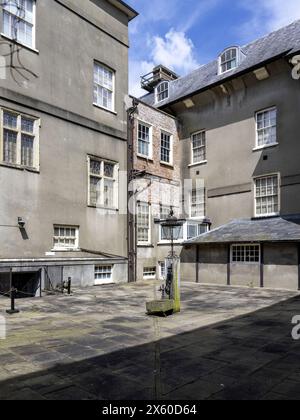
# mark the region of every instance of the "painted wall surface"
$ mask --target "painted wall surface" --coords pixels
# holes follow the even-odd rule
[[[3,225],[16,225],[19,216],[23,217],[26,222],[27,239],[23,238],[18,228],[0,227],[2,245],[0,252],[0,258],[38,258],[45,257],[45,253],[51,251],[53,247],[53,224],[79,226],[79,246],[84,249],[94,251],[100,251],[126,257],[126,215],[121,215],[116,211],[109,214],[104,210],[88,207],[88,173],[87,158],[88,154],[119,162],[121,172],[126,170],[126,142],[119,140],[113,140],[109,137],[40,113],[34,115],[41,118],[40,139],[40,172],[36,173],[4,167],[0,167],[1,198],[0,207],[0,217]],[[120,207],[126,205],[126,196],[123,189],[119,187],[119,197]],[[8,106],[21,111],[29,112],[22,107],[17,107],[12,104]]]
[[[298,265],[298,249],[296,244],[280,243],[282,244],[264,244],[264,263],[263,272],[264,288],[270,288],[279,289],[298,290],[298,280],[299,276]],[[199,283],[203,283],[223,285],[227,284],[227,245],[204,245],[199,247],[198,279]],[[230,264],[230,285],[235,286],[260,287],[260,264],[235,264]],[[182,275],[183,280],[190,281],[193,277],[196,282],[196,272],[197,268],[196,261],[196,247],[194,246],[183,250]],[[195,266],[195,272],[192,271]]]
[[[280,173],[281,179],[281,214],[293,214],[300,213],[300,174],[298,156],[295,152],[299,147],[297,133],[299,129],[299,124],[297,111],[300,105],[300,82],[292,79],[290,66],[282,60],[267,66],[270,76],[268,80],[258,81],[251,73],[225,85],[228,90],[228,96],[218,87],[193,97],[195,107],[187,110],[182,103],[172,106],[171,110],[179,119],[181,123],[180,143],[181,147],[181,165],[182,179],[204,179],[205,183],[207,199],[207,215],[213,222],[212,228],[225,224],[236,218],[250,218],[254,216],[254,177],[276,173]],[[255,118],[256,112],[274,106],[278,107],[277,128],[278,146],[266,148],[262,150],[255,150],[256,144],[256,127]],[[192,165],[191,148],[191,134],[201,130],[206,130],[207,148],[207,163],[200,165]]]
[[[14,92],[77,114],[88,119],[98,121],[114,129],[122,132],[126,130],[126,115],[124,107],[124,96],[128,91],[128,22],[124,15],[119,12],[105,1],[95,0],[86,2],[83,9],[82,1],[76,0],[51,1],[51,8],[48,0],[38,0],[37,4],[36,45],[36,51],[21,47],[19,55],[23,67],[33,73],[24,72],[26,78],[22,77],[15,71],[7,71],[7,80],[0,80],[0,95],[6,97],[12,96],[9,91]],[[93,106],[93,73],[94,60],[104,64],[116,72],[116,114],[101,109]],[[8,45],[1,45],[0,54],[8,51]],[[64,7],[61,3],[66,4],[69,8]]]
[[[40,131],[39,171],[34,172],[6,166],[0,163],[0,181],[1,189],[0,212],[1,225],[0,230],[0,259],[43,258],[53,248],[53,224],[79,226],[79,247],[90,251],[105,252],[122,257],[127,257],[127,221],[124,212],[127,204],[126,189],[126,177],[119,180],[119,211],[110,212],[88,207],[88,179],[87,156],[92,155],[118,163],[121,171],[127,171],[127,120],[124,99],[128,92],[128,17],[105,0],[95,0],[84,2],[77,0],[63,0],[59,1],[39,0],[37,4],[36,50],[20,46],[21,74],[12,69],[7,71],[6,80],[0,80],[0,106],[38,118],[41,122]],[[93,105],[93,76],[94,60],[102,63],[115,71],[115,112],[106,111]],[[85,267],[81,273],[77,266],[73,274],[77,283],[83,285],[94,284],[94,271]],[[19,216],[26,221],[26,235],[22,235],[16,224]],[[126,270],[116,268],[116,281],[127,281]],[[11,42],[2,36],[0,54],[7,53]]]
[[[297,245],[291,244],[289,245],[271,244],[265,246],[265,250],[264,285],[269,288],[289,289],[296,290],[298,289],[298,252]]]

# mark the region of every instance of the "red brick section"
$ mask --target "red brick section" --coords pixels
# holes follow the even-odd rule
[[[134,149],[135,147],[134,169],[139,170],[144,170],[149,174],[169,180],[176,181],[180,180],[179,146],[178,128],[176,119],[164,113],[144,104],[139,103],[138,111],[138,115],[135,121],[134,134]],[[152,126],[153,134],[153,159],[149,160],[142,158],[137,155],[138,149],[138,138],[137,133],[139,120]],[[173,164],[171,167],[160,162],[161,158],[160,152],[161,144],[161,131],[165,131],[173,136]]]

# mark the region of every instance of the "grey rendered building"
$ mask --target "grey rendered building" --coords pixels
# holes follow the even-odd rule
[[[298,134],[299,130],[300,84],[299,78],[292,77],[292,58],[300,53],[300,20],[244,47],[235,46],[226,48],[215,61],[203,66],[189,75],[173,80],[160,79],[150,93],[142,98],[143,101],[176,117],[180,122],[180,146],[181,180],[191,179],[196,186],[188,205],[194,216],[204,216],[211,221],[211,231],[185,242],[182,254],[182,279],[209,283],[299,289],[299,253],[300,175]],[[197,188],[197,181],[205,187]]]
[[[123,100],[128,93],[128,22],[138,14],[122,1],[90,0],[84,2],[77,0],[26,0],[23,7],[16,7],[16,2],[11,1],[1,7],[0,53],[5,59],[5,73],[2,66],[0,85],[0,177],[1,189],[0,212],[0,289],[5,292],[9,285],[9,270],[13,267],[12,279],[18,288],[34,293],[40,281],[53,286],[71,276],[74,285],[89,285],[127,281],[126,210],[126,176],[121,175],[127,168],[127,115]]]

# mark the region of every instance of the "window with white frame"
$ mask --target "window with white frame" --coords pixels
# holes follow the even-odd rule
[[[208,228],[209,228],[207,224],[198,223],[189,221],[187,223],[187,238],[185,239],[189,240],[197,237],[207,232],[208,232]]]
[[[161,134],[161,162],[169,164],[172,164],[172,135],[162,131]]]
[[[190,217],[193,218],[204,218],[205,216],[205,188],[203,187],[197,187],[199,188],[195,188],[191,191],[190,198]]]
[[[31,48],[35,48],[35,32],[36,10],[36,0],[5,0],[2,3],[3,13],[2,22],[3,34],[8,37]]]
[[[270,216],[277,215],[280,210],[279,187],[279,175],[273,175],[269,176],[261,177],[255,179],[255,203],[256,215],[257,217],[264,216]]]
[[[99,158],[93,157],[88,157],[89,181],[89,205],[96,207],[102,207],[110,209],[118,209],[118,166],[116,163],[103,160]]]
[[[249,245],[232,245],[231,250],[231,259],[232,263],[246,263],[244,264],[259,263],[260,261],[260,245],[257,245],[251,244]]]
[[[151,208],[149,204],[147,203],[139,202],[137,205],[137,238],[138,244],[142,245],[145,244],[149,245],[151,241],[151,227],[150,212]]]
[[[69,226],[55,225],[54,228],[54,237],[53,241],[54,249],[57,250],[71,250],[78,249],[79,247],[79,227]]]
[[[94,61],[94,104],[110,111],[114,111],[114,107],[115,97],[114,99],[115,91],[114,93],[115,87],[115,72],[104,65]]]
[[[166,262],[164,261],[162,261],[158,263],[159,269],[159,278],[163,280],[164,278],[165,280],[167,272],[166,267]]]
[[[152,129],[150,125],[140,122],[138,124],[138,154],[142,156],[147,158],[151,158],[152,156]]]
[[[272,108],[267,110],[256,113],[257,137],[257,147],[261,147],[268,146],[275,144],[277,144],[277,108]]]
[[[154,279],[156,278],[156,274],[157,272],[156,267],[144,267],[143,272],[143,278],[146,279]]]
[[[113,266],[111,265],[98,265],[100,266],[95,266],[95,281],[98,282],[102,283],[105,282],[112,282],[113,278],[112,279],[113,271]]]
[[[235,47],[233,48],[229,48],[220,55],[219,60],[219,74],[222,74],[228,71],[235,69],[239,64],[239,55],[240,53],[239,48]]]
[[[1,124],[2,128],[0,137],[1,143],[1,149],[0,156],[2,162],[32,169],[38,169],[39,164],[38,147],[38,139],[39,121],[32,117],[6,110],[1,110]]]
[[[202,131],[197,133],[192,134],[192,162],[193,164],[205,162],[206,160],[206,131]]]
[[[169,82],[165,81],[159,84],[156,89],[156,103],[161,102],[169,97]]]

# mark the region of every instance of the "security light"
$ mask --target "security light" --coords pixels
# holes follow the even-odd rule
[[[24,228],[26,223],[22,217],[18,217],[18,225],[20,229],[23,229]]]

